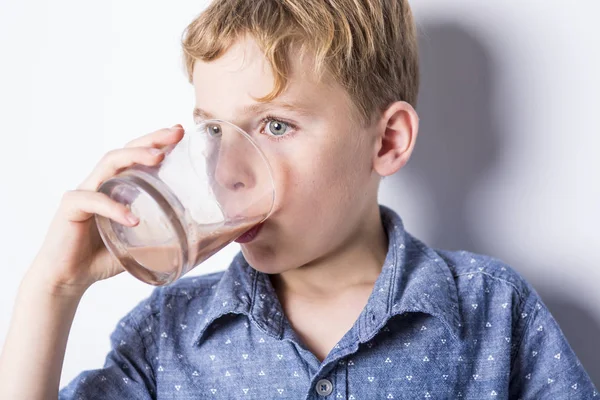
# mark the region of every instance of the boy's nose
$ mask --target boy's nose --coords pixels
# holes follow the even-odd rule
[[[221,136],[215,142],[211,150],[211,155],[208,159],[210,164],[209,169],[212,189],[217,201],[221,206],[227,217],[243,214],[243,210],[247,208],[251,202],[258,185],[258,181],[262,175],[260,171],[263,167],[264,161],[255,155],[257,151],[247,139],[236,132],[228,132],[225,127]]]
[[[251,149],[247,148],[245,143],[247,140],[236,133],[228,134],[224,134],[218,142],[214,150],[215,154],[214,165],[214,177],[216,184],[226,191],[231,192],[239,192],[246,188],[252,188],[255,175],[253,171],[251,156],[249,153]]]

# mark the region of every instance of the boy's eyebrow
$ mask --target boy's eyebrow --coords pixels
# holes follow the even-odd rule
[[[257,103],[247,106],[242,109],[242,114],[259,114],[268,110],[277,108],[286,110],[300,115],[307,116],[313,115],[312,111],[297,104],[285,102],[267,102],[265,103]],[[215,116],[209,112],[198,107],[195,107],[193,111],[193,118],[197,117],[205,119],[215,119]]]

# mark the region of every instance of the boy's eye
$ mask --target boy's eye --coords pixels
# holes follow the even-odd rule
[[[201,122],[196,122],[196,131],[210,136],[212,137],[216,137],[220,135],[221,133],[221,126],[218,124],[213,124]]]
[[[272,120],[267,123],[267,128],[270,134],[274,136],[279,136],[284,135],[287,131],[289,127],[290,126],[286,123],[281,121],[276,120]]]
[[[220,125],[214,124],[209,124],[211,125],[207,125],[206,129],[211,136],[217,136],[221,133],[221,129]]]

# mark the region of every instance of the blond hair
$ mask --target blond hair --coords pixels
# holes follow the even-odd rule
[[[381,111],[391,103],[398,100],[406,101],[416,108],[419,78],[418,50],[414,20],[407,0],[215,0],[195,19],[187,26],[182,37],[184,62],[189,82],[193,82],[193,67],[195,60],[210,61],[219,58],[239,37],[249,34],[257,41],[273,70],[275,83],[273,91],[257,101],[271,101],[286,89],[290,67],[289,58],[291,50],[297,46],[300,54],[310,53],[314,58],[314,71],[320,79],[325,71],[348,92],[359,114],[360,121],[369,124],[376,111]]]

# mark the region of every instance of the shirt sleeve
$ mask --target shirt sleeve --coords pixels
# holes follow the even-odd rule
[[[524,305],[516,317],[525,323],[522,328],[523,333],[513,360],[510,381],[510,398],[526,400],[533,399],[585,399],[600,398],[599,394],[590,378],[568,342],[557,322],[534,289],[525,301]]]
[[[153,362],[158,350],[153,336],[155,315],[151,310],[150,299],[146,299],[140,303],[124,317],[120,320],[110,336],[111,348],[105,359],[103,368],[84,371],[78,375],[67,385],[59,391],[59,400],[90,400],[94,399],[119,400],[127,398],[140,400],[155,399],[156,388]]]

